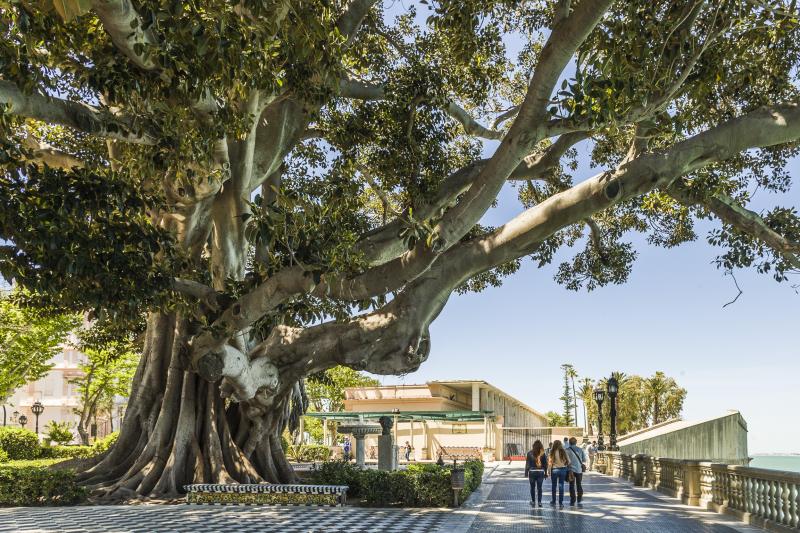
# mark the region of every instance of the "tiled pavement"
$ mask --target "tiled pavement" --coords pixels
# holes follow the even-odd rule
[[[0,532],[43,533],[59,532],[80,533],[140,533],[182,532],[203,533],[219,532],[278,532],[283,533],[330,532],[362,533],[370,532],[447,533],[482,532],[573,532],[602,533],[606,532],[657,533],[677,532],[696,533],[726,533],[757,531],[715,514],[679,505],[675,501],[598,475],[588,474],[584,483],[586,491],[583,508],[551,508],[546,502],[544,508],[530,508],[528,483],[522,476],[522,466],[517,463],[511,465],[500,465],[463,507],[456,511],[440,509],[394,509],[306,507],[150,505],[120,506],[95,506],[52,508],[0,508]]]
[[[333,532],[362,533],[379,531],[421,533],[444,531],[440,527],[449,512],[433,509],[389,509],[312,507],[246,506],[135,505],[131,506],[92,506],[57,508],[26,508],[0,509],[0,532],[48,533],[55,532],[84,533],[146,533],[179,532],[205,533],[218,532],[278,532],[282,533]]]

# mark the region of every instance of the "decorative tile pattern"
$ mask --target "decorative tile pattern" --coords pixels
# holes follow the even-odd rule
[[[341,507],[288,507],[153,505],[134,505],[130,506],[93,506],[54,508],[0,508],[0,532],[39,533],[63,532],[86,533],[186,533],[238,532],[242,533],[269,532],[294,533],[317,533],[340,532],[344,533],[401,532],[417,533],[446,532],[439,527],[449,512],[435,509],[380,509]]]

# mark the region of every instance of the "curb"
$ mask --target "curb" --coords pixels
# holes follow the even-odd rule
[[[495,483],[491,478],[497,470],[499,464],[495,464],[489,471],[484,473],[480,487],[470,495],[464,503],[457,509],[453,511],[449,515],[439,526],[438,531],[450,533],[466,533],[470,528],[480,512]]]

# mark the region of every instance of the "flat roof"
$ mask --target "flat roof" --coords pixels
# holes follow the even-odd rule
[[[337,420],[347,420],[363,418],[367,418],[376,419],[382,416],[397,417],[404,420],[439,420],[462,421],[482,421],[485,416],[494,416],[494,411],[402,411],[398,413],[388,412],[308,412],[304,415],[315,418]]]
[[[345,389],[387,389],[410,388],[417,388],[434,384],[450,386],[470,386],[477,383],[509,399],[525,409],[542,418],[547,418],[544,414],[537,410],[532,408],[523,402],[513,396],[484,380],[433,380],[425,383],[417,384],[387,385],[359,387],[348,387]],[[351,400],[354,401],[366,401],[362,399]]]

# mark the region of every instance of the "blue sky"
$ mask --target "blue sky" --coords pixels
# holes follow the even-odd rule
[[[552,279],[559,263],[571,257],[570,249],[562,250],[550,266],[540,269],[527,258],[520,270],[499,288],[490,288],[480,294],[454,295],[431,328],[432,352],[418,372],[401,377],[378,376],[385,384],[418,383],[438,379],[484,379],[540,411],[559,410],[562,381],[560,364],[573,363],[582,377],[600,378],[615,370],[647,376],[661,369],[689,391],[683,410],[685,419],[698,419],[722,414],[729,409],[740,409],[749,426],[750,453],[800,452],[800,417],[797,413],[800,373],[800,296],[789,284],[800,284],[800,274],[784,284],[750,270],[734,273],[743,292],[736,303],[722,308],[738,294],[732,279],[714,266],[715,250],[704,238],[717,223],[705,222],[697,226],[698,241],[670,250],[649,246],[641,235],[630,235],[639,255],[627,284],[600,288],[590,293],[568,291]],[[499,227],[522,210],[511,185],[502,191],[497,207],[485,215],[483,223]],[[795,182],[792,192],[781,196],[759,193],[754,201],[759,210],[776,205],[800,207],[800,159],[790,165]],[[597,173],[589,167],[589,143],[579,145],[580,167],[573,177],[576,183]],[[517,34],[504,35],[508,57],[515,57],[523,42]],[[387,20],[404,11],[411,2],[400,1],[387,4]],[[419,8],[417,22],[423,26],[429,11]],[[561,78],[573,76],[576,67],[571,63]],[[483,156],[490,156],[494,147],[489,145]]]
[[[480,294],[454,295],[431,328],[433,352],[418,372],[402,377],[382,377],[384,384],[417,383],[439,379],[482,379],[493,384],[540,411],[559,410],[562,380],[560,364],[573,363],[582,377],[600,378],[615,370],[648,376],[661,369],[688,390],[683,418],[696,419],[722,414],[729,409],[740,409],[749,424],[749,452],[800,452],[800,418],[797,413],[800,378],[800,297],[790,285],[800,283],[800,275],[788,283],[777,283],[769,276],[746,270],[735,273],[743,293],[736,303],[723,308],[737,293],[732,279],[714,266],[715,249],[704,240],[713,223],[698,226],[699,240],[671,250],[649,246],[640,235],[630,236],[640,254],[627,284],[601,288],[589,293],[568,291],[552,279],[560,261],[570,257],[570,249],[563,249],[552,265],[539,269],[527,258],[522,269],[498,288],[490,288]],[[484,219],[485,224],[500,225],[522,210],[514,188],[506,186],[497,205]],[[780,196],[759,193],[758,204],[800,206],[800,183],[789,194]],[[576,182],[593,175],[584,145]],[[791,164],[795,178],[800,178],[800,160]]]

